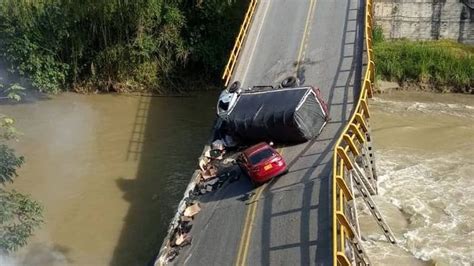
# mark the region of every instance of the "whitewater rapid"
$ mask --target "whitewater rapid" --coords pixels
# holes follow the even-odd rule
[[[411,93],[396,93],[375,98],[372,102],[372,125],[376,151],[376,160],[379,179],[379,194],[376,198],[389,223],[395,231],[399,247],[422,261],[438,265],[471,265],[474,261],[474,188],[474,97],[470,95],[450,95]],[[375,224],[368,224],[370,233],[367,238],[367,245],[371,258],[375,258],[375,264],[392,265],[403,265],[377,229]],[[370,216],[362,211],[363,220],[368,221]]]

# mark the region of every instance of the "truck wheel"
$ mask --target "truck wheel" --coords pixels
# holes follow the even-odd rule
[[[239,81],[237,81],[233,82],[228,88],[228,91],[231,93],[237,92],[238,89],[240,89],[240,85],[241,85]]]
[[[283,88],[286,88],[295,87],[299,85],[299,81],[298,78],[294,77],[295,76],[291,76],[286,78],[281,82],[280,86]]]

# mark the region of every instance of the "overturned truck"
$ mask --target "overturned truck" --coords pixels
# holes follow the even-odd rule
[[[240,143],[253,143],[261,141],[273,141],[286,143],[297,142],[303,142],[316,137],[321,131],[329,119],[327,106],[320,95],[319,89],[307,86],[309,87],[285,88],[258,90],[253,90],[241,93],[233,107],[224,118],[223,129],[224,133],[231,136]]]

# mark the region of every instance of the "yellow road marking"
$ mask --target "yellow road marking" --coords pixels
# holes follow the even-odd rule
[[[266,185],[266,183],[258,188],[256,192],[252,197],[248,204],[252,206],[250,206],[247,211],[245,220],[244,229],[243,229],[236,261],[236,266],[241,266],[245,265],[247,259],[247,255],[253,228],[253,225],[255,218],[258,205],[258,201]],[[316,2],[315,0],[310,0],[310,8],[309,8],[306,20],[305,27],[298,55],[296,69],[298,70],[301,58],[305,51],[307,46],[306,38],[311,27],[310,26],[314,13]],[[251,61],[252,59],[258,38],[268,9],[269,4],[265,11],[263,19],[259,29],[256,41],[253,48],[251,52],[250,58],[242,80],[242,83],[245,78]],[[280,154],[284,151],[280,148],[278,150]]]
[[[253,209],[253,204],[252,206],[247,209],[247,210],[244,227],[242,234],[237,257],[236,265],[242,265],[241,261],[244,244],[246,241],[247,235],[249,228],[250,219],[249,218]],[[254,200],[254,199],[255,194],[251,199]]]
[[[253,225],[254,222],[257,209],[258,201],[264,189],[268,183],[266,183],[258,188],[257,192],[254,198],[254,202],[251,203],[253,208],[251,214],[247,236],[245,244],[243,248],[242,259],[242,264],[240,265],[246,265],[247,254],[250,241],[252,233]]]
[[[300,62],[304,56],[304,53],[306,49],[307,45],[306,37],[307,37],[310,31],[311,27],[310,25],[313,17],[316,4],[316,0],[310,0],[310,7],[308,10],[303,36],[300,46],[296,63],[296,70],[298,70],[300,65]]]
[[[246,264],[247,255],[253,228],[253,224],[256,216],[257,207],[258,205],[258,201],[260,197],[268,183],[266,183],[257,188],[256,193],[248,200],[248,205],[251,205],[247,210],[244,227],[241,238],[237,257],[236,266],[242,266]],[[283,153],[282,147],[276,150],[282,155]]]

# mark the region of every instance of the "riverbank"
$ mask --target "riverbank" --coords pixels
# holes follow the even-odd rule
[[[457,93],[474,94],[473,87],[465,91],[459,91],[459,89],[453,86],[449,86],[437,87],[433,84],[429,83],[415,82],[404,82],[400,83],[391,81],[383,80],[377,80],[375,84],[374,89],[375,94],[379,94],[392,93],[396,91],[403,92],[414,92],[437,93],[442,93],[440,94],[449,93]]]
[[[384,40],[383,33],[378,30],[374,30],[374,48],[377,85],[375,90],[382,92],[394,87],[400,90],[439,92],[474,93],[474,46],[462,44],[447,40],[435,41]],[[382,86],[387,83],[385,81],[398,83],[398,86]]]

